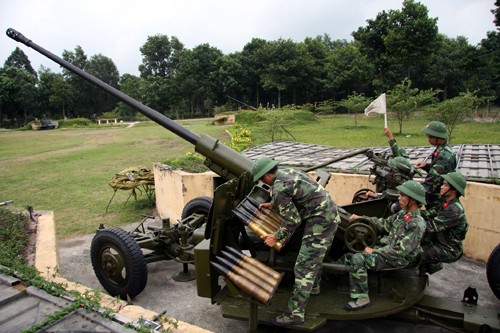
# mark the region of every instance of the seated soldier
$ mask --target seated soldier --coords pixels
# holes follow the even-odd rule
[[[345,310],[350,311],[354,311],[365,307],[369,305],[367,270],[377,271],[386,268],[403,268],[416,260],[420,250],[420,243],[425,230],[425,222],[421,215],[419,207],[425,203],[425,190],[422,185],[412,180],[409,180],[396,188],[399,192],[399,203],[402,209],[397,213],[386,218],[370,218],[379,230],[387,232],[389,235],[382,239],[382,246],[374,248],[366,247],[363,253],[356,253],[351,256],[349,260],[350,268],[350,291],[351,301],[344,306]],[[350,221],[360,217],[353,213],[349,218]]]
[[[420,211],[426,222],[426,231],[421,245],[423,253],[422,258],[426,265],[426,271],[432,274],[443,267],[441,262],[453,262],[459,259],[463,252],[463,247],[462,243],[468,230],[468,224],[463,207],[458,197],[465,195],[466,182],[465,177],[456,171],[440,176],[444,179],[440,189],[441,198],[441,204],[432,209]]]

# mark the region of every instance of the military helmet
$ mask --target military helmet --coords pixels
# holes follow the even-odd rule
[[[263,158],[259,158],[256,162],[255,161],[252,167],[252,173],[254,182],[258,181],[258,180],[268,172],[274,168],[280,162],[270,159],[272,158],[266,157],[261,157]]]
[[[412,180],[409,180],[403,183],[403,184],[396,187],[400,192],[421,203],[422,204],[426,204],[425,193],[425,189],[422,184]]]
[[[412,166],[410,162],[407,158],[400,156],[399,156],[392,159],[390,159],[388,163],[399,170],[405,173],[409,173],[412,169]]]
[[[450,172],[450,173],[440,176],[444,179],[456,190],[463,196],[465,196],[466,180],[464,176],[460,173],[458,172]]]
[[[447,140],[449,139],[449,137],[447,133],[447,129],[445,124],[441,122],[437,121],[430,121],[426,126],[420,130],[428,135],[429,135],[440,138],[443,138]]]

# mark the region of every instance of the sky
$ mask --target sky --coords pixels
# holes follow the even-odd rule
[[[16,29],[41,47],[59,56],[66,50],[73,51],[77,45],[81,46],[88,57],[97,54],[102,54],[112,59],[121,74],[127,73],[138,75],[138,66],[143,62],[139,48],[147,41],[147,37],[159,34],[176,37],[189,49],[206,42],[226,54],[239,51],[254,37],[267,40],[288,39],[300,42],[306,38],[327,34],[333,39],[353,40],[351,33],[361,27],[365,27],[367,19],[375,19],[378,12],[402,8],[402,0],[255,0],[249,1],[227,0],[76,0],[0,0],[0,67],[16,47],[20,47],[30,60],[34,69],[38,71],[42,65],[60,73],[60,66],[34,50],[7,37],[5,31],[9,28]],[[495,30],[494,17],[490,10],[494,8],[494,0],[419,0],[429,9],[429,17],[438,18],[438,32],[452,38],[465,35],[471,45],[476,45],[486,36],[487,32]]]

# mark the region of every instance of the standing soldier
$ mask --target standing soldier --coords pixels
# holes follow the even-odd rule
[[[391,149],[394,158],[397,157],[403,157],[408,159],[409,157],[408,153],[407,153],[406,149],[399,147],[389,127],[385,127],[384,129],[384,133],[389,139],[389,145]]]
[[[425,170],[427,174],[423,183],[427,193],[426,198],[427,202],[426,209],[432,209],[439,204],[441,196],[440,193],[440,189],[443,179],[439,176],[454,171],[456,167],[456,156],[452,149],[446,142],[449,138],[445,124],[438,121],[431,121],[421,131],[427,134],[428,142],[432,145],[436,147],[432,155],[430,164],[422,161],[417,162],[416,167]]]
[[[350,267],[350,293],[351,301],[346,304],[344,308],[348,311],[355,311],[370,305],[370,301],[368,293],[368,277],[367,270],[377,271],[386,268],[403,268],[416,260],[420,250],[420,243],[425,230],[425,222],[421,215],[419,208],[421,204],[425,204],[425,188],[411,179],[396,187],[399,191],[399,203],[402,208],[399,212],[386,218],[379,218],[373,217],[369,218],[379,230],[385,231],[389,234],[381,240],[382,246],[374,248],[366,247],[362,253],[355,253],[348,259]],[[349,218],[350,221],[360,217],[353,213]]]
[[[430,210],[422,211],[422,215],[427,221],[427,227],[422,244],[423,260],[426,264],[426,271],[431,274],[442,268],[441,262],[453,262],[459,259],[463,252],[463,247],[462,243],[468,230],[468,223],[461,203],[459,197],[465,195],[466,181],[465,177],[461,174],[457,172],[451,172],[445,175],[442,175],[443,181],[440,192],[442,197],[441,204]]]
[[[275,233],[261,236],[267,246],[272,247],[279,241],[286,242],[302,222],[305,224],[304,232],[301,245],[294,269],[295,279],[294,289],[288,303],[288,308],[286,312],[272,319],[273,323],[277,325],[297,325],[304,322],[306,305],[311,293],[319,295],[322,263],[325,255],[331,246],[340,218],[335,204],[329,193],[318,183],[302,171],[289,168],[278,168],[278,162],[264,156],[255,162],[252,169],[254,182],[260,180],[266,184],[272,186],[272,193],[271,202],[262,204],[260,208],[274,209],[284,218],[280,227]]]

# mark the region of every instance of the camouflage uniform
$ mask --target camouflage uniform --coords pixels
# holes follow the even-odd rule
[[[409,156],[406,150],[407,149],[401,148],[399,147],[395,139],[391,140],[389,140],[389,146],[390,146],[393,157],[398,157],[400,156],[405,158],[409,158]]]
[[[354,253],[350,259],[350,295],[352,299],[368,297],[368,281],[367,270],[377,271],[387,267],[402,268],[416,260],[420,250],[420,243],[425,230],[425,221],[420,215],[420,210],[418,209],[408,214],[404,209],[386,219],[382,218],[370,218],[375,224],[379,231],[388,232],[389,234],[381,240],[383,246],[375,248],[371,254],[363,253]]]
[[[441,262],[453,262],[459,259],[463,252],[463,248],[462,243],[468,230],[468,224],[463,207],[458,197],[448,202],[443,200],[440,205],[431,210],[421,212],[423,217],[427,220],[427,227],[422,244],[423,260],[430,262],[436,261]]]
[[[329,193],[319,184],[305,173],[294,169],[279,169],[276,173],[276,178],[272,188],[272,200],[273,208],[284,218],[284,222],[274,235],[278,240],[289,239],[291,235],[303,221],[305,225],[301,246],[294,268],[295,280],[294,290],[288,304],[288,313],[304,318],[306,304],[309,298],[313,285],[319,285],[323,260],[332,243],[340,218],[337,212],[337,208]]]
[[[440,188],[443,182],[443,178],[439,176],[454,171],[456,167],[456,156],[451,147],[446,143],[437,147],[432,154],[431,163],[427,163],[423,169],[427,172],[423,185],[427,192],[426,199],[427,203],[425,208],[429,210],[434,208],[439,204],[441,197],[440,192]]]

